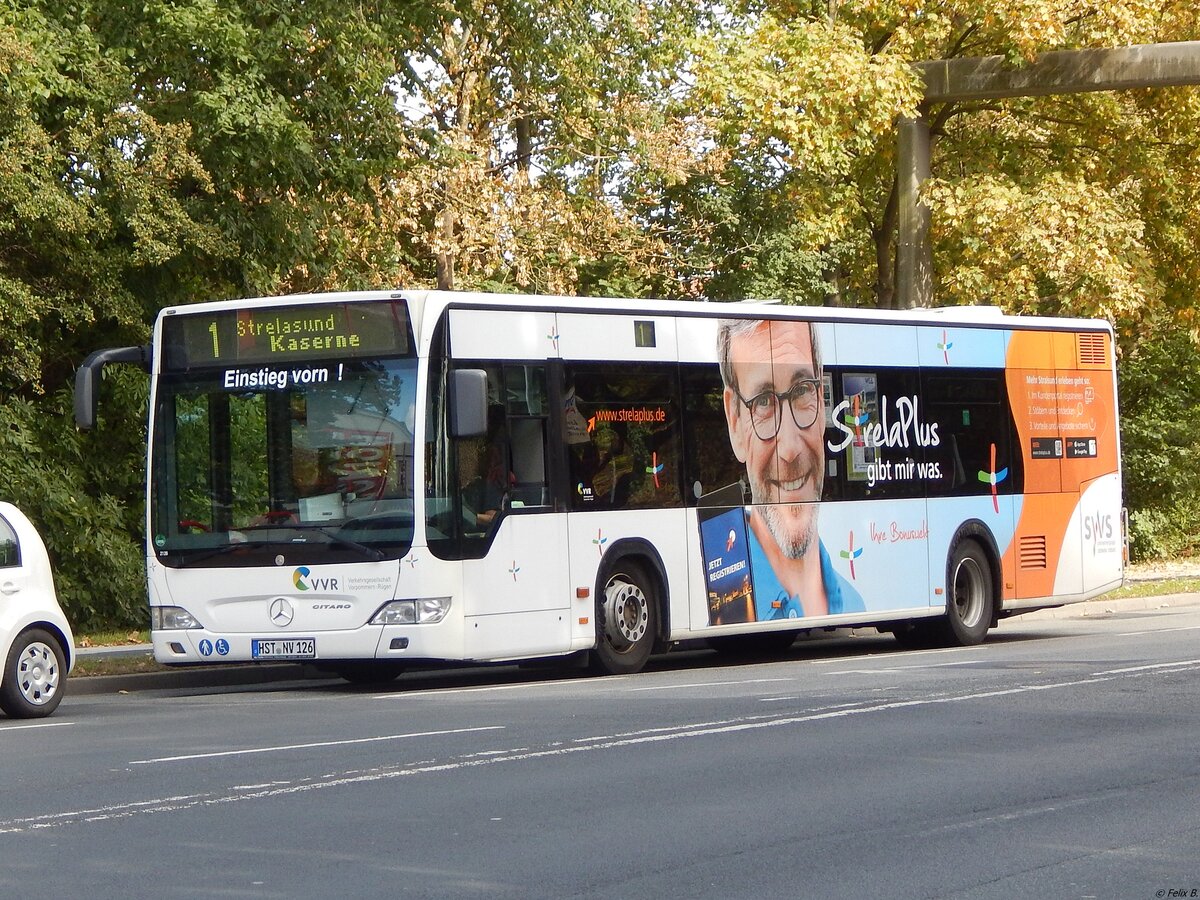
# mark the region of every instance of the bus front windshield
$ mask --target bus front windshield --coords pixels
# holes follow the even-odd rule
[[[157,386],[150,480],[151,494],[150,552],[168,566],[264,564],[285,551],[288,559],[316,563],[396,558],[409,552],[413,527],[413,422],[417,361],[409,358],[333,361],[300,369],[262,368],[229,375],[229,369],[162,374]]]

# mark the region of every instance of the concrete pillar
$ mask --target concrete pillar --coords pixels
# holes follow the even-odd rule
[[[896,308],[931,307],[933,298],[932,257],[930,234],[930,210],[920,199],[921,187],[930,175],[930,128],[925,118],[901,119],[898,123],[898,229],[896,285]]]

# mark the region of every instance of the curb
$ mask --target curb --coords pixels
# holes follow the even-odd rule
[[[301,663],[250,663],[178,667],[152,672],[74,677],[67,680],[67,695],[78,696],[156,690],[224,687],[298,681],[341,681],[338,677]],[[1126,612],[1153,611],[1200,606],[1200,593],[1179,593],[1113,600],[1104,598],[1023,614],[1016,618],[1022,621],[1082,619],[1099,619]],[[153,650],[149,643],[115,647],[77,648],[77,657],[97,659],[150,656]],[[852,629],[855,634],[876,633],[874,628]]]
[[[1112,599],[1101,597],[1091,601],[1042,610],[1021,615],[1019,620],[1100,618],[1124,612],[1153,611],[1171,608],[1190,607],[1200,605],[1200,593],[1176,593],[1132,598]]]

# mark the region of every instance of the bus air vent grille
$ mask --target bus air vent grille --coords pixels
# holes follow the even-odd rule
[[[1108,363],[1106,341],[1104,333],[1082,333],[1077,335],[1077,344],[1079,364],[1085,366],[1107,367]]]
[[[1021,536],[1019,547],[1020,563],[1020,569],[1047,569],[1047,553],[1046,538],[1043,534],[1036,536]]]

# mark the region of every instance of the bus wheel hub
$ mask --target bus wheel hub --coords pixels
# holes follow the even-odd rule
[[[649,621],[648,601],[644,593],[638,586],[622,580],[615,579],[606,586],[604,610],[605,630],[610,641],[615,647],[626,648],[637,643],[645,636]]]

